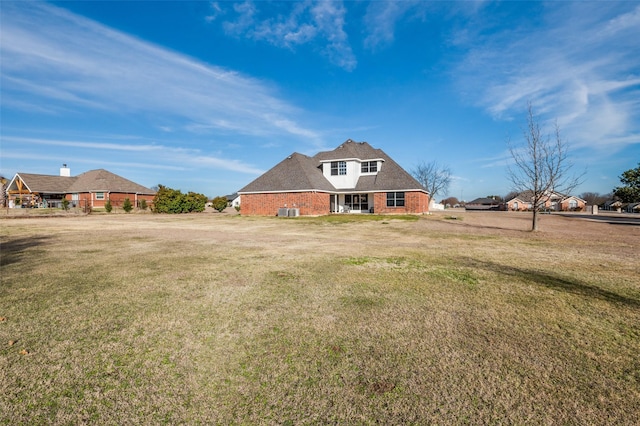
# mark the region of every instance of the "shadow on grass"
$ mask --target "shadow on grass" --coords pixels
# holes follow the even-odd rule
[[[640,309],[640,299],[629,297],[607,290],[601,288],[597,286],[561,276],[553,273],[521,268],[499,264],[494,262],[482,261],[470,258],[462,258],[462,262],[467,266],[471,268],[481,269],[503,275],[515,277],[523,281],[533,283],[537,285],[575,295],[597,299],[628,306],[633,308]]]
[[[47,243],[50,238],[48,237],[38,236],[40,237],[33,237],[16,239],[4,242],[0,242],[0,266],[6,266],[10,264],[21,262],[28,254],[26,251],[35,247],[41,246]]]

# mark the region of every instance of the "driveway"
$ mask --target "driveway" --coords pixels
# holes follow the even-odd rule
[[[609,212],[603,213],[601,212],[595,215],[587,214],[565,213],[554,213],[565,217],[574,218],[599,222],[603,222],[616,225],[621,225],[640,226],[640,215],[638,214]]]

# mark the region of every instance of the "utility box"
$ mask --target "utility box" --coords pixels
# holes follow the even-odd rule
[[[286,208],[279,208],[278,211],[278,217],[288,217],[289,215],[288,210],[289,212],[289,209],[285,207]]]
[[[300,213],[298,208],[292,208],[288,210],[288,216],[291,217],[298,217]]]

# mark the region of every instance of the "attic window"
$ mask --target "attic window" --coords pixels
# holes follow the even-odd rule
[[[377,161],[366,161],[361,163],[361,173],[373,173],[377,172]]]
[[[335,176],[336,175],[346,175],[347,173],[346,161],[334,161],[336,162],[331,162],[331,175]]]

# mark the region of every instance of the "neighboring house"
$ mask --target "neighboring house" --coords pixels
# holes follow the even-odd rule
[[[348,140],[334,150],[319,153],[312,157],[297,153],[292,154],[268,171],[237,192],[241,198],[241,211],[243,215],[277,215],[285,208],[294,209],[298,215],[322,215],[332,213],[428,213],[429,196],[427,191],[407,172],[381,150],[373,148],[366,142],[356,142]]]
[[[578,197],[574,196],[567,196],[560,201],[559,208],[560,211],[584,211],[586,207],[586,201]]]
[[[613,199],[614,200],[609,200],[602,204],[602,210],[611,211],[615,211],[620,213],[624,212],[629,213],[640,213],[640,203],[635,202],[633,203],[623,203],[622,201]]]
[[[620,213],[623,204],[621,201],[613,199],[614,200],[609,200],[604,203],[603,206],[603,210],[611,211],[612,210],[619,211]]]
[[[63,165],[59,176],[24,173],[17,173],[6,188],[10,207],[61,207],[63,199],[67,199],[71,206],[86,207],[104,207],[106,201],[110,199],[112,206],[121,206],[125,198],[129,198],[134,207],[142,199],[151,204],[155,195],[155,191],[121,177],[103,169],[89,171],[74,177],[70,176],[70,169]]]
[[[478,198],[467,203],[466,202],[465,209],[468,210],[499,210],[501,205],[500,202],[492,198]]]
[[[511,211],[528,211],[532,210],[533,206],[532,202],[523,200],[519,196],[514,198],[506,202],[506,210]]]
[[[240,205],[240,197],[237,192],[233,194],[229,195],[226,196],[228,202],[228,206],[231,207],[238,208]]]
[[[640,203],[628,203],[626,211],[629,213],[640,213]]]
[[[538,204],[538,208],[542,210],[563,211],[583,211],[586,206],[586,201],[576,196],[562,194],[557,192],[550,191],[544,195]],[[532,191],[524,191],[506,202],[506,210],[511,211],[521,211],[525,210],[529,211],[533,209],[533,195]]]

